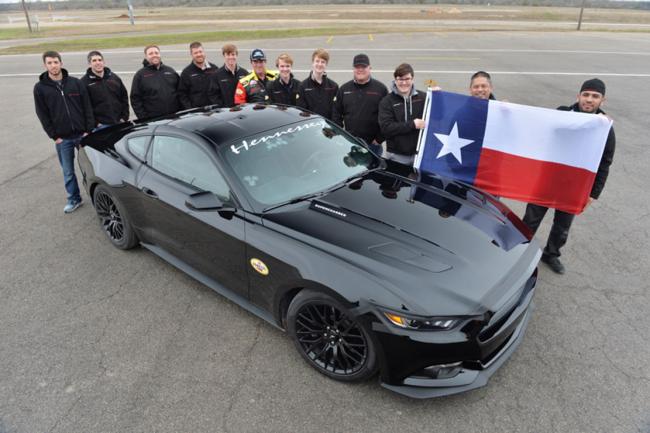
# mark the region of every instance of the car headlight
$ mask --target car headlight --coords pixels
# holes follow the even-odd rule
[[[451,329],[457,325],[460,321],[458,318],[448,317],[415,318],[391,312],[383,311],[384,316],[394,325],[406,329],[428,331],[442,331]]]

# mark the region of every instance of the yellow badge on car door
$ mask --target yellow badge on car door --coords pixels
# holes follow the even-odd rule
[[[260,260],[256,258],[252,258],[251,260],[250,258],[250,263],[254,270],[260,274],[265,276],[269,274],[269,270],[265,263]]]

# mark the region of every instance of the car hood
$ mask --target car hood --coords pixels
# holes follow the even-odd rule
[[[537,243],[531,244],[531,233],[513,212],[496,199],[469,186],[434,176],[422,175],[417,179],[409,179],[387,171],[376,171],[355,182],[312,200],[275,209],[264,216],[265,223],[303,242],[309,243],[371,274],[376,281],[398,297],[407,309],[422,314],[436,314],[440,312],[462,314],[478,313],[499,308],[526,280],[535,268],[539,255]]]

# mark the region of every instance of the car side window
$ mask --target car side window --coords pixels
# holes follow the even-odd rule
[[[138,159],[143,162],[146,161],[146,157],[147,147],[151,138],[150,136],[140,136],[127,139],[127,146],[130,152]]]
[[[203,191],[209,191],[215,194],[223,201],[228,201],[230,197],[230,190],[217,168],[206,153],[195,144],[185,139],[168,136],[155,136],[153,143],[151,155],[151,167],[166,175],[198,188]]]

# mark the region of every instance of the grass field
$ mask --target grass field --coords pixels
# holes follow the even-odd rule
[[[402,5],[308,5],[287,7],[277,6],[199,8],[180,7],[164,8],[136,8],[136,26],[130,25],[125,9],[59,11],[31,13],[39,15],[39,32],[29,34],[23,15],[16,13],[0,15],[0,39],[3,43],[0,54],[36,53],[55,48],[61,50],[86,50],[94,47],[113,48],[141,46],[154,41],[160,45],[184,43],[194,40],[211,41],[365,33],[471,30],[509,30],[544,31],[573,30],[579,12],[578,8],[498,6]],[[594,9],[586,8],[582,22],[589,30],[650,32],[650,12],[620,9]]]
[[[292,38],[316,36],[338,34],[336,35],[365,33],[365,30],[352,28],[348,29],[318,28],[310,29],[287,29],[240,31],[195,32],[185,33],[144,35],[101,38],[83,38],[51,42],[43,42],[0,49],[0,54],[39,53],[49,50],[68,51],[81,51],[94,49],[98,47],[109,48],[141,47],[151,43],[162,45],[181,44],[199,40],[203,42],[237,40],[285,38]]]

